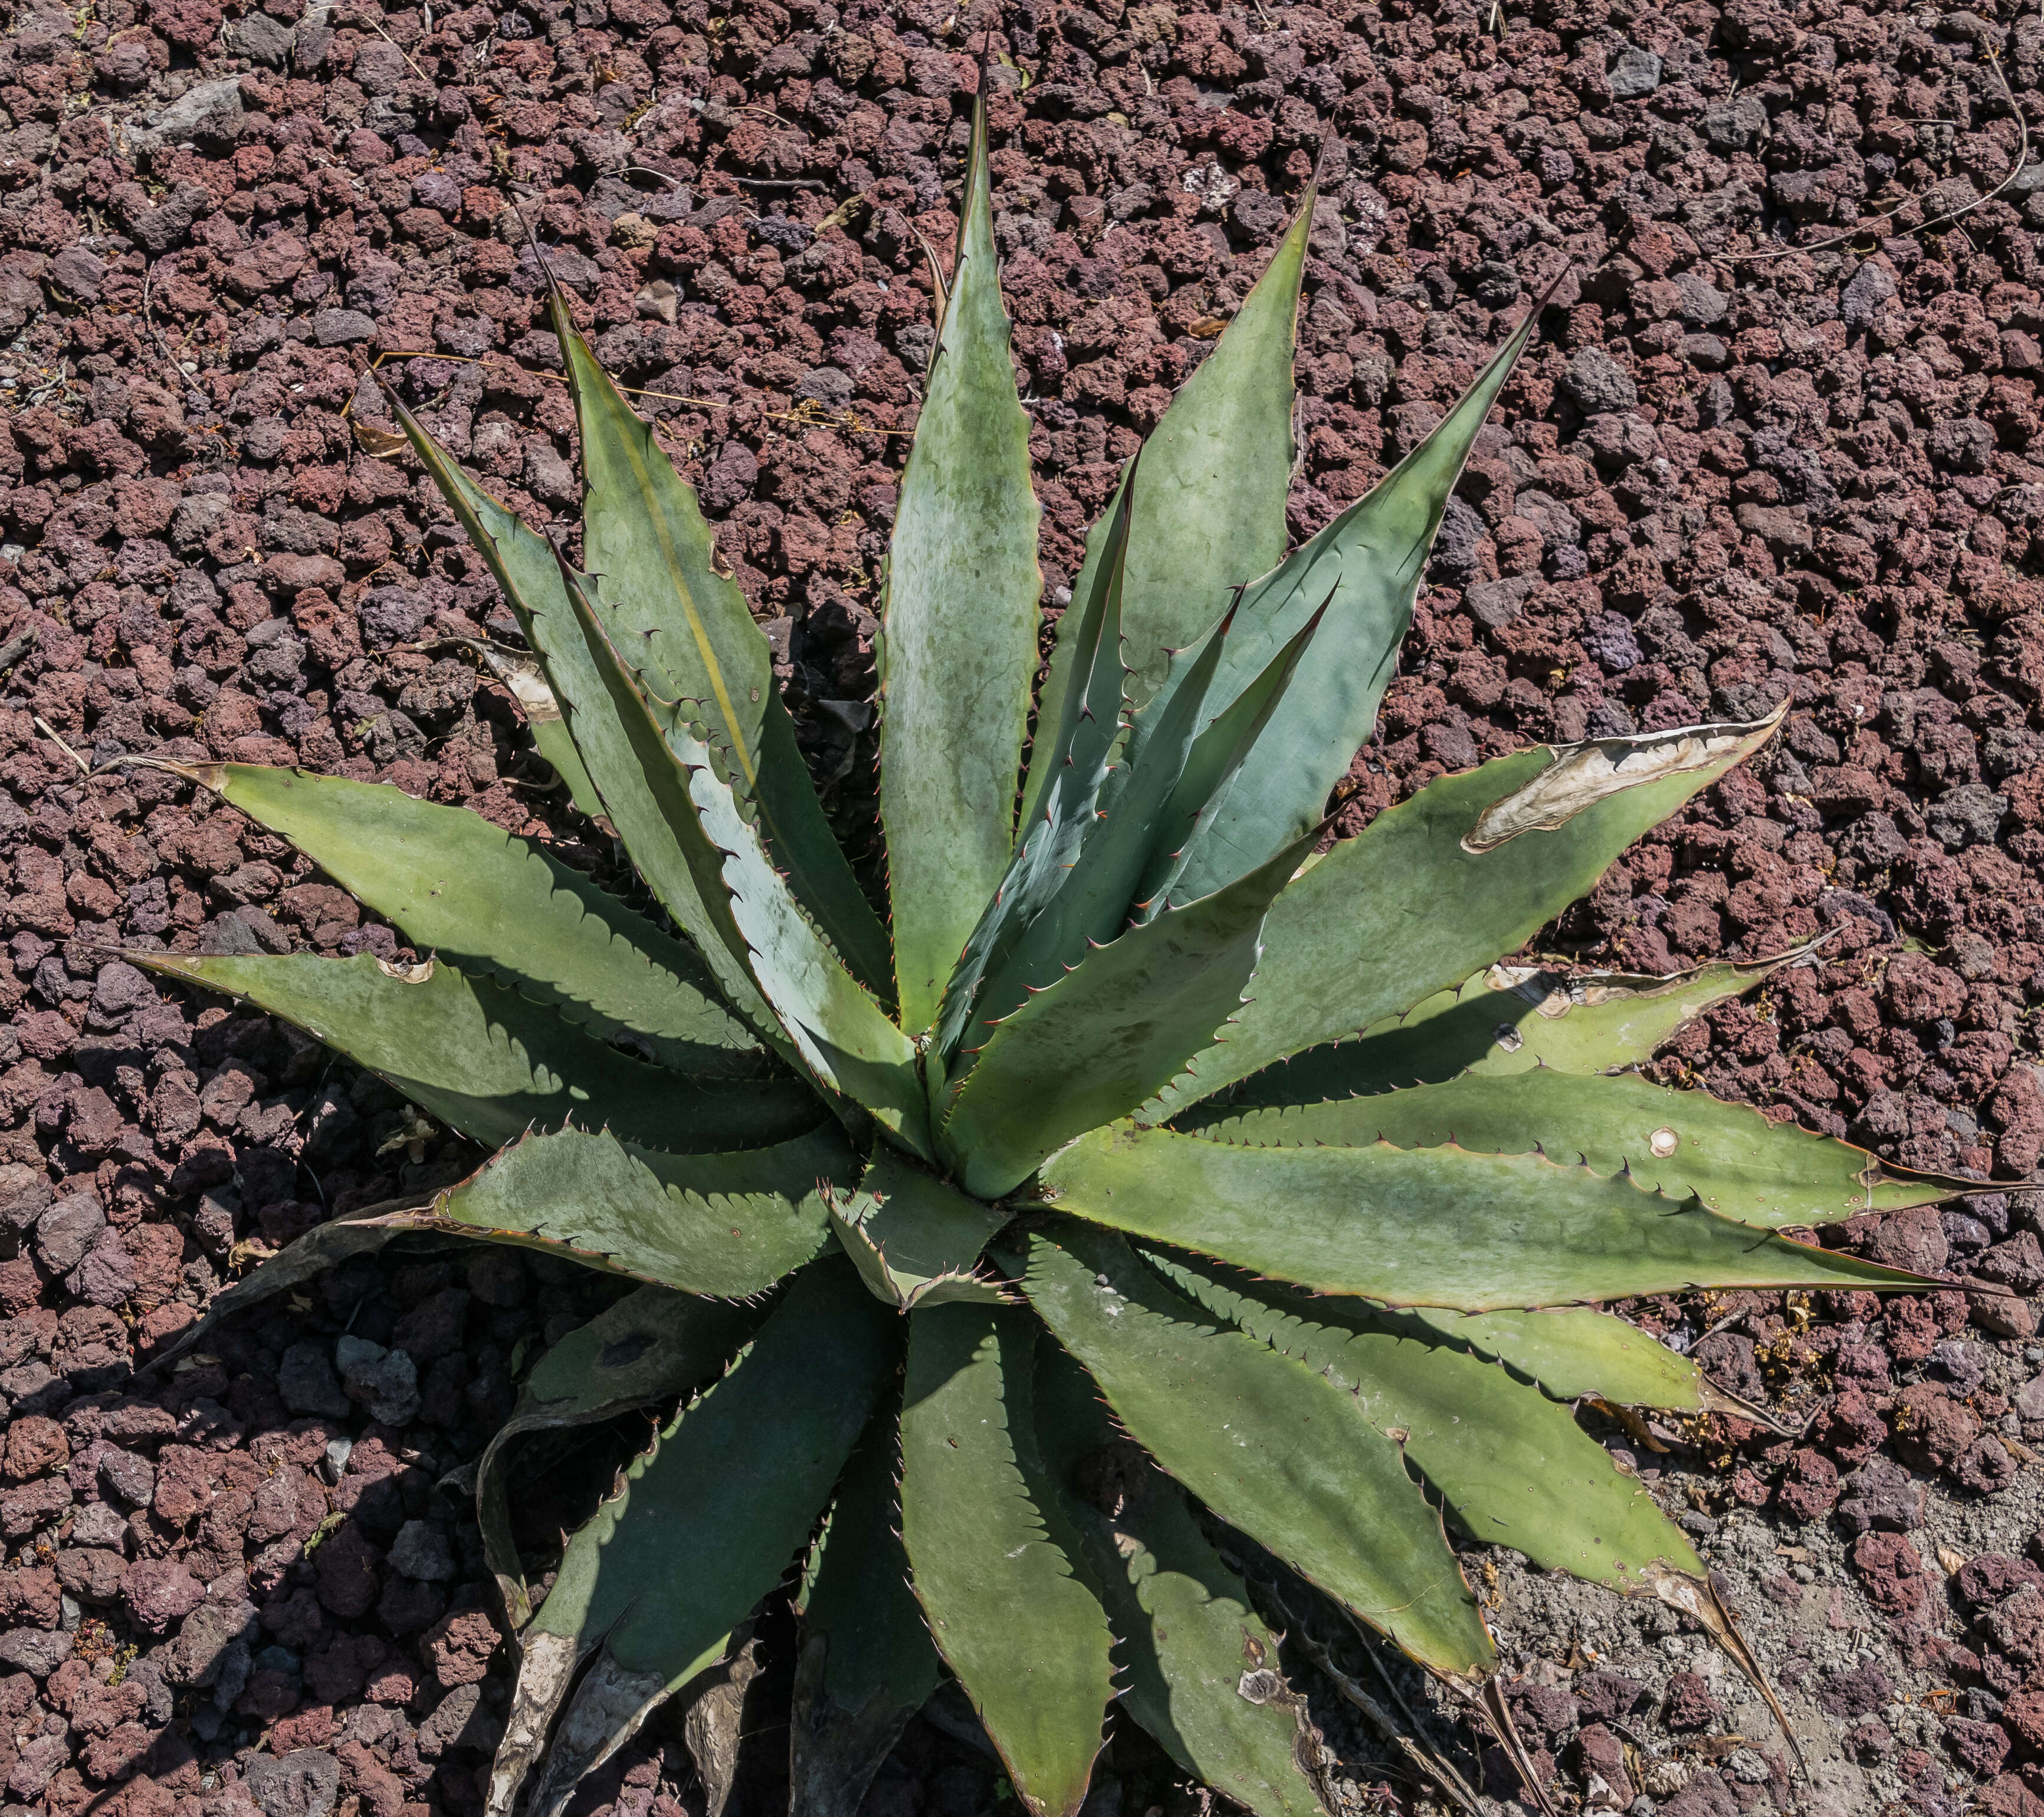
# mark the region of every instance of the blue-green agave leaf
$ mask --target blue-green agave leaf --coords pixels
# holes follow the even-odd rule
[[[1213,351],[1176,395],[1140,454],[1146,484],[1135,502],[1129,535],[1124,625],[1135,698],[1140,703],[1157,693],[1174,654],[1194,645],[1223,613],[1234,590],[1276,566],[1285,552],[1287,496],[1295,455],[1293,431],[1294,334],[1301,284],[1316,195],[1309,183],[1289,230]],[[1055,724],[1081,668],[1079,626],[1066,611],[1039,706],[1039,728]],[[1081,601],[1115,557],[1112,526],[1129,503],[1130,476],[1124,473],[1120,492],[1092,532],[1074,599]],[[1030,824],[1055,772],[1055,753],[1040,743],[1032,753],[1024,805],[1024,825]]]
[[[902,1418],[902,1531],[914,1585],[936,1645],[981,1717],[1031,1817],[1074,1817],[1085,1798],[1110,1695],[1110,1628],[1097,1595],[1075,1560],[1036,1451],[1031,1384],[1035,1328],[1025,1309],[959,1304],[936,1306],[912,1318]]]
[[[919,1034],[935,1020],[945,985],[1009,867],[1014,838],[1016,795],[1037,648],[1039,509],[1030,480],[1028,419],[1019,401],[997,269],[983,102],[975,108],[953,279],[901,489],[886,574],[881,651],[881,810],[887,840],[901,1025]]]

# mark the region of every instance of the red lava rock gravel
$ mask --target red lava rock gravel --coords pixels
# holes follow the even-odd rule
[[[535,523],[573,512],[573,437],[526,228],[690,475],[769,635],[807,753],[849,844],[870,847],[875,579],[932,328],[925,244],[947,259],[970,93],[988,86],[997,221],[1043,500],[1047,603],[1057,609],[1122,462],[1240,301],[1316,166],[1321,179],[1302,320],[1294,532],[1309,535],[1419,441],[1534,293],[1566,274],[1450,508],[1379,734],[1350,776],[1345,830],[1434,776],[1520,746],[1792,709],[1777,746],[1629,856],[1543,946],[1649,972],[1829,936],[1817,959],[1683,1031],[1657,1072],[1980,1185],[1946,1209],[1847,1222],[1823,1239],[1954,1282],[1927,1297],[1731,1295],[1635,1310],[1800,1437],[1735,1420],[1609,1435],[1725,1570],[1817,1762],[1792,1793],[1777,1737],[1662,1611],[1576,1604],[1508,1569],[1496,1608],[1534,1761],[1597,1807],[1708,1817],[1772,1807],[2038,1817],[2044,1791],[2044,1590],[2038,1584],[2044,1115],[2033,1020],[2044,993],[2043,163],[2023,169],[2015,100],[2038,149],[2044,19],[1995,0],[1961,12],[1765,0],[1337,0],[1293,4],[571,0],[375,10],[340,0],[17,0],[0,58],[0,1781],[47,1817],[474,1817],[510,1678],[463,1474],[513,1403],[517,1370],[606,1298],[602,1283],[506,1252],[354,1260],[147,1374],[225,1280],[335,1212],[453,1177],[474,1158],[291,1029],[154,983],[113,949],[393,954],[396,941],[276,840],[159,771],[79,772],[130,754],[305,764],[463,803],[609,876],[609,847],[566,815],[474,643],[514,634],[490,581],[409,458],[378,458],[382,374],[466,462]],[[976,1817],[996,1801],[995,1768],[942,1708],[914,1727],[872,1796],[892,1817]],[[676,1719],[620,1754],[577,1805],[669,1816],[705,1800]],[[521,1538],[543,1557],[643,1423],[532,1460]],[[1118,1740],[1097,1815],[1183,1800],[1156,1761]],[[1350,1805],[1385,1798],[1375,1745],[1320,1697]],[[732,1794],[750,1811],[775,1797],[770,1760]]]

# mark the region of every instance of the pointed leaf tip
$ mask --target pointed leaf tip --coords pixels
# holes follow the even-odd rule
[[[1543,923],[1589,890],[1625,849],[1765,742],[1773,723],[1690,728],[1713,748],[1704,764],[1672,763],[1634,779],[1626,752],[1681,738],[1681,732],[1562,747],[1537,746],[1435,781],[1377,817],[1359,836],[1341,841],[1281,892],[1270,915],[1257,1009],[1244,1022],[1245,1040],[1209,1090],[1234,1082],[1288,1056],[1340,1040],[1408,1010],[1526,942]],[[1540,779],[1577,753],[1603,749],[1615,786],[1549,830],[1529,824],[1551,807]],[[1504,830],[1503,803],[1520,820],[1512,835],[1477,853],[1464,841],[1488,811],[1490,836]],[[1193,1101],[1171,1089],[1144,1119],[1163,1122]],[[1413,902],[1454,903],[1454,914],[1414,915]]]
[[[1216,842],[1210,864],[1228,853],[1216,878],[1242,873],[1259,841],[1280,838],[1316,815],[1370,734],[1450,492],[1532,328],[1530,315],[1424,442],[1365,496],[1251,585],[1243,597],[1243,634],[1233,639],[1211,692],[1224,706],[1240,698],[1312,610],[1313,599],[1332,611],[1343,661],[1320,662],[1301,674],[1281,715],[1260,733],[1207,835]],[[1185,684],[1187,665],[1174,661],[1164,690]],[[1147,728],[1139,719],[1132,740],[1132,754],[1139,757]]]
[[[1294,452],[1292,428],[1295,326],[1311,208],[1292,227],[1216,345],[1187,381],[1143,447],[1146,495],[1132,503],[1125,474],[1114,504],[1093,525],[1074,598],[1082,599],[1111,557],[1118,523],[1127,510],[1124,618],[1132,700],[1139,707],[1158,692],[1176,654],[1197,645],[1228,608],[1231,577],[1258,575],[1281,562],[1286,542],[1285,504]],[[1052,718],[1079,679],[1076,623],[1069,611],[1062,622],[1041,703],[1042,715]],[[1025,799],[1038,799],[1047,779],[1033,756]]]
[[[1250,1149],[1163,1130],[1118,1129],[1090,1134],[1058,1154],[1044,1175],[1064,1208],[1095,1221],[1324,1292],[1357,1295],[1400,1307],[1428,1305],[1471,1311],[1579,1305],[1696,1286],[1913,1288],[1919,1279],[1782,1238],[1709,1210],[1695,1197],[1678,1199],[1530,1156],[1473,1155],[1457,1148],[1408,1150],[1373,1140],[1365,1145]],[[1370,1204],[1377,1216],[1366,1228],[1354,1221],[1355,1205]]]
[[[1008,867],[1015,839],[1016,788],[1036,654],[1040,573],[1035,558],[1039,515],[1027,452],[1030,423],[1017,395],[1009,319],[1000,293],[988,183],[985,106],[976,104],[951,287],[900,492],[882,610],[886,659],[882,681],[881,811],[889,851],[901,1025],[913,1036],[928,1029],[944,1006],[946,983]]]
[[[1757,752],[1782,723],[1789,703],[1786,699],[1771,713],[1757,722],[1692,726],[1635,738],[1591,741],[1550,748],[1554,760],[1527,784],[1485,807],[1462,841],[1464,851],[1479,855],[1491,852],[1528,831],[1554,832],[1605,799],[1644,785],[1716,770]]]

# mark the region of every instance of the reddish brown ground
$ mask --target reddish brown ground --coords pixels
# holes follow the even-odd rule
[[[363,1262],[240,1322],[167,1380],[133,1374],[253,1251],[467,1163],[457,1144],[408,1158],[390,1093],[275,1024],[157,987],[108,945],[349,953],[392,948],[267,835],[144,771],[86,785],[59,738],[89,762],[127,752],[308,764],[467,803],[584,849],[537,785],[509,697],[437,640],[509,628],[490,583],[409,462],[359,448],[340,412],[382,420],[377,353],[431,350],[384,368],[473,467],[537,520],[571,508],[570,415],[507,194],[522,197],[603,357],[653,405],[785,661],[801,723],[848,836],[862,838],[874,587],[930,326],[923,243],[946,248],[955,226],[945,186],[957,167],[978,50],[990,41],[998,225],[1046,505],[1043,558],[1053,596],[1145,429],[1238,303],[1318,159],[1324,181],[1301,337],[1303,535],[1361,493],[1436,420],[1534,289],[1570,270],[1450,513],[1378,740],[1359,767],[1353,821],[1429,777],[1531,741],[1755,715],[1795,703],[1780,744],[1616,868],[1554,937],[1583,957],[1654,969],[1834,931],[1826,962],[1718,1012],[1677,1041],[1669,1075],[1749,1098],[1918,1166],[1973,1171],[1981,1193],[1942,1213],[1844,1232],[1871,1254],[2034,1293],[2044,1151],[2032,1004],[2044,994],[2044,467],[2031,462],[2042,333],[2043,165],[1977,206],[2022,159],[2008,86],[2034,123],[2044,24],[1998,1],[1942,17],[1811,0],[1330,0],[1326,6],[528,0],[451,11],[111,0],[24,6],[0,48],[0,1766],[11,1800],[62,1816],[468,1817],[509,1670],[471,1523],[436,1482],[473,1456],[513,1397],[513,1370],[602,1290],[505,1255]],[[1793,1653],[1782,1666],[1888,1799],[2035,1817],[2044,1792],[2044,1594],[2033,1564],[1977,1558],[1954,1580],[1932,1551],[1909,1474],[1931,1479],[1932,1506],[2018,1554],[2038,1522],[2027,1442],[2044,1442],[2033,1313],[1960,1293],[1822,1298],[1806,1330],[1760,1298],[1650,1311],[1744,1393],[1795,1389],[1807,1433],[1725,1432],[1689,1457],[1696,1520],[1759,1511],[1781,1538],[1822,1539],[1863,1617],[1865,1655]],[[1520,1685],[1527,1727],[1579,1788],[1591,1772],[1637,1789],[1620,1740],[1723,1730],[1710,1692],[1643,1652],[1630,1680],[1549,1661]],[[920,1724],[875,1797],[890,1814],[974,1817],[995,1796],[991,1767]],[[634,1815],[700,1802],[677,1729],[628,1752],[584,1794]],[[1692,1750],[1667,1817],[1707,1817],[1787,1799],[1780,1780]],[[1141,1810],[1162,1781],[1152,1758],[1119,1742],[1103,1796]],[[343,1327],[392,1353],[336,1379]],[[1768,1565],[1782,1606],[1826,1594]],[[573,1509],[536,1491],[528,1538]]]

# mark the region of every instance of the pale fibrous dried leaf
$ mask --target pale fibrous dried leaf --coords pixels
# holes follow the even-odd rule
[[[528,1817],[559,1817],[583,1776],[599,1766],[636,1734],[648,1714],[669,1696],[670,1687],[659,1673],[632,1673],[620,1667],[605,1650],[590,1667],[555,1732],[546,1758],[544,1774],[530,1802]]]
[[[491,1773],[486,1800],[487,1817],[510,1817],[525,1779],[546,1750],[548,1731],[567,1696],[579,1654],[579,1644],[571,1637],[536,1632],[526,1637],[513,1699]]]
[[[761,1642],[749,1638],[733,1649],[728,1659],[709,1672],[683,1719],[684,1738],[702,1784],[705,1817],[724,1817],[736,1782],[744,1708],[748,1692],[763,1667]]]
[[[539,663],[513,656],[489,645],[478,644],[472,646],[484,667],[513,694],[528,723],[536,726],[561,720],[563,715],[559,703]]]
[[[1489,853],[1527,831],[1556,831],[1596,803],[1625,791],[1725,764],[1758,749],[1777,729],[1787,713],[1786,700],[1773,714],[1758,722],[1681,728],[1645,738],[1599,740],[1553,748],[1553,761],[1531,782],[1486,808],[1461,841],[1471,853]]]
[[[1652,1574],[1654,1593],[1660,1600],[1692,1616],[1718,1643],[1764,1700],[1800,1765],[1806,1765],[1801,1747],[1767,1676],[1740,1631],[1731,1612],[1712,1583],[1664,1568]]]
[[[354,418],[352,424],[355,441],[363,451],[375,458],[388,459],[409,447],[407,438],[400,432]]]
[[[1543,1019],[1560,1020],[1580,1008],[1594,1008],[1627,999],[1679,995],[1708,968],[1700,965],[1666,975],[1631,973],[1610,970],[1559,971],[1549,965],[1500,962],[1483,973],[1484,984],[1491,991],[1514,995],[1530,1004]],[[1828,937],[1827,934],[1779,953],[1739,963],[1738,972],[1757,982],[1813,954]]]

